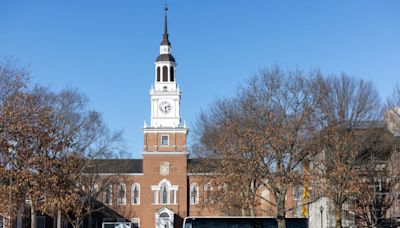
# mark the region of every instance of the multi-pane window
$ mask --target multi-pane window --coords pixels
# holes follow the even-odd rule
[[[120,183],[118,186],[117,193],[118,194],[117,203],[119,205],[125,205],[126,203],[126,187],[124,183]]]
[[[160,200],[161,204],[167,204],[168,202],[168,190],[166,184],[164,184],[161,186],[160,193]]]
[[[161,145],[164,146],[168,146],[169,142],[168,135],[163,135],[161,138]]]
[[[94,184],[93,185],[91,189],[91,193],[90,191],[91,196],[93,199],[97,199],[97,198],[99,194],[99,188],[97,184],[96,183]]]
[[[153,191],[154,197],[154,201],[153,201],[155,205],[160,204],[177,204],[178,202],[178,190],[179,186],[175,185],[171,185],[171,184],[168,180],[164,180],[159,183],[159,184],[155,186],[151,186],[151,190]]]
[[[172,204],[176,204],[176,192],[178,191],[174,190],[171,190],[170,194],[171,192],[171,198],[170,203]]]
[[[104,196],[103,201],[105,205],[111,205],[112,203],[112,185],[108,185],[107,187],[106,185],[103,195]]]
[[[210,184],[209,182],[205,184],[204,187],[204,192],[205,196],[204,199],[204,203],[207,204],[211,202],[211,195],[212,187],[211,182]]]
[[[140,228],[140,219],[138,218],[132,218],[131,221],[131,228]]]
[[[300,185],[296,185],[295,187],[294,185],[293,192],[293,196],[294,200],[301,200],[303,195],[303,187]]]
[[[261,199],[262,199],[264,203],[268,203],[269,199],[269,190],[267,188],[263,188],[265,189],[261,192]]]
[[[132,204],[135,205],[140,204],[140,185],[136,183],[135,182],[132,186]]]
[[[199,192],[199,191],[197,183],[192,183],[190,189],[190,204],[194,205],[198,204]]]

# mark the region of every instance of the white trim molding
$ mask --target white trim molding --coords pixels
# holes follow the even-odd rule
[[[189,153],[185,151],[183,152],[172,151],[170,152],[149,152],[143,151],[142,154],[145,155],[188,155]]]

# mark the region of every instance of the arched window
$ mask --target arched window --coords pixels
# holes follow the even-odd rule
[[[151,186],[154,196],[154,201],[153,201],[155,205],[160,204],[177,204],[178,202],[178,190],[179,186],[177,185],[171,185],[171,184],[168,180],[164,179],[163,180],[159,182],[159,184],[155,186]]]
[[[164,212],[160,214],[160,222],[162,225],[162,227],[169,228],[170,228],[170,219],[168,213]]]
[[[163,68],[163,82],[167,82],[168,80],[168,68],[169,67],[165,66]]]
[[[106,185],[103,195],[103,203],[106,205],[111,205],[112,203],[112,185],[108,185],[107,187]]]
[[[160,75],[161,71],[160,73],[160,67],[157,67],[157,82],[161,81],[160,80]]]
[[[212,202],[211,199],[211,191],[213,190],[212,186],[210,182],[207,182],[204,186],[204,192],[205,196],[204,199],[204,203],[207,204],[211,202]]]
[[[160,189],[160,200],[161,204],[167,204],[168,202],[168,191],[166,183],[163,183]]]
[[[174,68],[172,65],[170,68],[170,81],[173,82],[174,82]]]
[[[126,203],[126,187],[124,183],[120,183],[118,186],[117,192],[118,196],[117,204],[120,205],[125,205]]]
[[[138,183],[134,183],[132,186],[132,192],[131,190],[132,198],[132,204],[135,205],[141,204],[140,203],[140,185]]]
[[[93,184],[91,191],[91,193],[94,197],[95,196],[98,194],[99,189],[97,184],[95,184],[97,183]]]
[[[197,183],[192,183],[190,189],[190,204],[195,205],[199,204],[198,203],[199,195],[199,188]]]

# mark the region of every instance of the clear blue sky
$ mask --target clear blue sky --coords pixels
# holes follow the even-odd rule
[[[216,98],[234,95],[236,86],[261,68],[277,64],[290,69],[299,68],[307,71],[317,67],[327,74],[345,72],[353,76],[374,81],[383,98],[388,95],[396,82],[400,82],[400,1],[337,0],[333,1],[313,1],[219,0],[185,1],[169,0],[169,29],[174,55],[178,63],[177,80],[183,92],[181,117],[191,126],[195,123],[196,115]],[[58,90],[67,86],[77,88],[89,97],[91,107],[101,112],[112,130],[124,129],[126,149],[130,157],[140,158],[143,144],[141,128],[144,120],[148,120],[150,111],[149,90],[154,78],[154,61],[158,54],[163,28],[163,0],[139,1],[97,0],[39,1],[0,0],[0,57],[15,55],[21,65],[29,65],[35,82]]]

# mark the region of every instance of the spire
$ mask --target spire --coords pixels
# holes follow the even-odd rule
[[[164,30],[163,39],[161,43],[161,45],[171,45],[168,38],[167,22],[167,16],[168,6],[166,3],[164,9],[165,13],[164,26]]]

